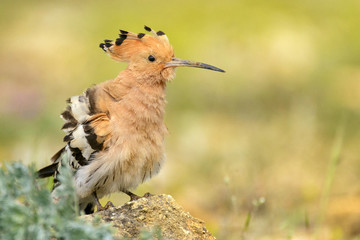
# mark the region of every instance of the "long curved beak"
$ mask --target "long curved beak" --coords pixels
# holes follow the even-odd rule
[[[224,72],[226,71],[211,65],[199,62],[192,61],[188,60],[185,60],[173,57],[171,61],[167,62],[165,65],[166,69],[168,67],[193,67],[206,69],[215,71]]]

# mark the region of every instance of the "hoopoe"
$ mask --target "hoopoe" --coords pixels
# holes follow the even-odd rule
[[[161,31],[156,32],[145,25],[145,30],[152,33],[150,35],[142,33],[138,34],[121,30],[119,36],[115,41],[105,40],[99,45],[109,56],[115,60],[128,63],[128,67],[120,73],[115,79],[103,82],[88,89],[81,96],[74,96],[69,99],[67,108],[61,115],[65,122],[62,128],[66,134],[64,138],[66,145],[51,158],[52,164],[38,171],[38,176],[42,178],[54,176],[54,192],[60,183],[58,179],[60,166],[62,161],[69,165],[73,171],[76,193],[79,203],[79,210],[88,214],[94,212],[95,204],[98,210],[102,210],[112,205],[109,201],[104,208],[100,203],[99,198],[114,192],[120,191],[129,195],[132,201],[140,197],[129,191],[158,173],[165,159],[164,137],[167,133],[167,129],[164,123],[165,91],[167,82],[171,81],[175,76],[175,67],[197,67],[221,72],[225,71],[207,64],[175,58],[173,49],[166,35]]]

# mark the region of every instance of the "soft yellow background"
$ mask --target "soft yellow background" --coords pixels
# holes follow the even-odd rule
[[[39,168],[46,165],[52,155],[63,145],[60,114],[68,97],[79,94],[89,86],[115,77],[126,65],[115,62],[108,58],[97,45],[104,39],[115,39],[120,29],[144,33],[143,24],[165,32],[173,45],[177,57],[209,63],[226,70],[226,74],[196,69],[178,69],[176,78],[167,88],[168,102],[166,120],[170,133],[166,140],[168,160],[159,175],[136,190],[137,195],[147,192],[171,194],[187,211],[206,222],[207,226],[218,239],[359,239],[360,229],[360,2],[356,0],[290,0],[156,1],[25,1],[9,0],[0,2],[0,161],[21,161],[27,163],[35,162]],[[119,205],[128,200],[121,194],[114,194],[109,198]],[[336,162],[336,150],[340,151],[340,163]],[[247,227],[246,220],[249,212],[251,217]]]

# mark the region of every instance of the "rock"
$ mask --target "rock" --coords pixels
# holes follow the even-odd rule
[[[155,195],[153,196],[141,198],[135,201],[130,201],[119,207],[110,208],[104,211],[98,212],[91,215],[81,216],[88,221],[92,221],[95,216],[99,216],[102,222],[111,223],[116,230],[115,237],[139,238],[141,232],[147,232],[157,239],[159,234],[163,237],[160,239],[215,239],[205,227],[204,222],[191,216],[188,212],[185,212],[181,206],[177,204],[173,198],[169,195]]]

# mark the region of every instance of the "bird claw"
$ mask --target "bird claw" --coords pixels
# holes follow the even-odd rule
[[[130,196],[130,201],[135,201],[141,199],[139,198],[143,198],[142,197],[135,195],[134,196]]]
[[[104,207],[100,205],[97,205],[97,212],[106,210],[110,208],[115,207],[114,204],[110,201],[108,201]]]
[[[125,193],[130,197],[130,201],[135,201],[141,199],[139,198],[147,197],[145,198],[149,197],[154,196],[148,192],[149,193],[146,193],[141,197],[129,191],[122,191]]]
[[[97,212],[106,210],[110,208],[115,207],[113,203],[110,201],[108,201],[104,207],[101,205],[96,193],[97,192],[93,192],[93,194],[96,204],[97,208]]]
[[[113,203],[110,201],[108,201],[105,206],[104,208],[106,209],[110,208],[115,207]]]
[[[148,192],[146,193],[145,193],[143,197],[149,198],[148,197],[154,196],[154,195]]]

